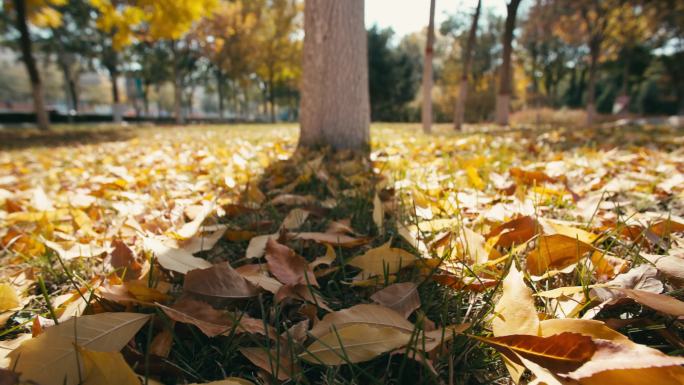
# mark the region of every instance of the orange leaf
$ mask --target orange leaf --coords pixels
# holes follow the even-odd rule
[[[560,334],[544,337],[529,335],[511,335],[499,337],[473,337],[488,344],[514,362],[521,364],[521,361],[516,354],[554,372],[564,373],[576,370],[591,358],[597,348],[591,338],[577,333],[564,332]]]

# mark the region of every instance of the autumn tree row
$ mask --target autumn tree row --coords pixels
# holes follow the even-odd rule
[[[36,63],[36,45],[55,61],[63,75],[69,108],[77,111],[79,104],[78,86],[79,70],[102,68],[110,75],[112,89],[112,110],[114,121],[121,122],[123,113],[122,97],[117,80],[125,70],[139,79],[144,112],[149,114],[149,95],[152,87],[170,81],[175,92],[173,114],[178,124],[184,121],[183,103],[190,98],[193,86],[211,74],[219,97],[219,116],[224,115],[228,83],[235,92],[246,89],[248,84],[256,83],[267,101],[271,119],[275,119],[276,90],[280,87],[295,90],[300,73],[302,3],[295,0],[260,0],[238,1],[202,0],[195,1],[149,0],[114,1],[110,0],[14,0],[4,4],[3,29],[11,45],[19,51],[30,78],[34,103],[39,127],[46,130],[49,125],[42,89],[42,79]]]

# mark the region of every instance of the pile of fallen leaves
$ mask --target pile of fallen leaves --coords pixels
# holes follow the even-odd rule
[[[597,384],[684,383],[682,284],[684,280],[684,140],[681,132],[655,127],[614,131],[554,131],[421,136],[412,128],[376,127],[370,161],[351,153],[293,152],[296,133],[292,128],[248,127],[144,131],[131,140],[89,145],[7,151],[0,156],[0,237],[2,265],[0,288],[2,379],[5,383],[81,384],[200,383],[216,380],[223,384],[276,383],[480,383]]]

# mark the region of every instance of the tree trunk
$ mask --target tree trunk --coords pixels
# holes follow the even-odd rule
[[[32,44],[27,23],[26,4],[26,0],[13,0],[14,7],[16,12],[16,27],[20,34],[20,46],[22,54],[22,58],[24,63],[30,80],[37,126],[41,130],[49,130],[49,117],[45,105],[43,89],[40,75],[38,71],[35,59],[32,53]]]
[[[434,32],[434,24],[435,0],[431,0],[430,5],[429,22],[427,32],[427,37],[424,60],[422,84],[422,96],[423,100],[421,113],[423,132],[426,133],[431,133],[432,119],[432,103],[431,94],[433,86],[433,69],[432,65],[433,60]]]
[[[273,71],[271,70],[269,74],[268,85],[268,95],[270,107],[270,119],[271,123],[275,123],[276,121],[275,110],[275,101],[274,86]]]
[[[477,31],[478,21],[481,8],[481,0],[478,0],[477,6],[473,17],[469,34],[465,49],[463,63],[463,70],[461,78],[460,90],[460,94],[455,107],[454,124],[454,130],[461,130],[464,118],[464,113],[467,94],[468,80],[468,74],[469,76],[472,57],[472,52],[474,48]]]
[[[150,116],[149,103],[149,94],[150,84],[149,82],[145,82],[143,83],[142,92],[143,106],[145,118],[149,118]]]
[[[176,45],[177,42],[175,41],[171,41],[171,45],[173,58],[173,78],[174,100],[174,115],[176,124],[180,125],[184,124],[184,118],[182,110],[182,79],[178,54],[178,51]]]
[[[300,120],[301,128],[299,147],[309,147],[330,146],[334,149],[351,149],[365,151],[369,151],[369,125],[370,117],[367,52],[367,37],[364,22],[364,0],[305,0],[305,32],[303,54],[303,70]]]
[[[597,68],[601,45],[601,41],[598,39],[593,39],[590,43],[590,57],[589,76],[587,89],[586,124],[589,126],[594,125],[596,113],[595,100],[595,96]]]
[[[507,5],[507,15],[505,23],[505,28],[503,36],[503,59],[500,71],[500,79],[499,92],[496,101],[496,120],[499,125],[508,125],[509,115],[509,106],[512,87],[512,70],[511,66],[512,46],[513,34],[515,27],[517,10],[521,0],[511,0]]]
[[[217,88],[218,100],[219,117],[222,121],[224,118],[224,79],[223,72],[217,68],[216,71]]]
[[[123,122],[123,107],[120,102],[120,98],[118,84],[118,70],[115,62],[113,66],[108,68],[110,74],[110,78],[112,89],[112,107],[113,123],[119,124]]]

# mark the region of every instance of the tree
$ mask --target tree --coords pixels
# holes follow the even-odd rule
[[[481,9],[481,0],[478,1],[472,21],[465,49],[463,53],[463,66],[459,91],[459,96],[456,103],[454,114],[454,130],[461,130],[464,117],[465,101],[466,103],[468,84],[468,77],[470,73],[472,53],[475,44],[477,32],[478,21]]]
[[[184,74],[182,70],[187,67],[189,45],[181,41],[198,19],[211,12],[217,3],[217,0],[180,1],[174,0],[135,0],[123,5],[113,0],[95,0],[94,5],[99,13],[98,26],[106,35],[103,62],[110,73],[112,80],[112,90],[115,108],[115,121],[121,117],[118,110],[119,94],[116,79],[118,75],[118,52],[123,48],[131,44],[140,34],[148,41],[168,41],[171,47],[174,91],[174,107],[176,123],[184,123],[181,109],[182,99],[182,82]]]
[[[507,4],[507,13],[504,32],[502,39],[503,52],[499,78],[499,91],[497,95],[496,106],[496,120],[499,125],[508,125],[510,97],[512,88],[512,67],[511,63],[512,49],[512,44],[516,20],[517,10],[521,0],[510,0]]]
[[[371,120],[394,121],[406,120],[408,116],[406,105],[413,100],[420,83],[422,54],[419,48],[416,57],[406,48],[407,44],[405,39],[398,47],[394,47],[389,43],[394,33],[390,28],[381,30],[374,26],[368,30],[369,81]]]
[[[240,0],[234,1],[222,1],[211,15],[200,20],[192,31],[199,43],[203,54],[211,63],[215,72],[218,100],[219,116],[223,119],[225,111],[226,88],[229,78],[233,84],[241,83],[248,76],[255,71],[254,65],[257,61],[258,52],[254,49],[258,44],[259,15],[262,4],[258,2],[247,2]],[[237,90],[233,90],[231,99],[237,99]],[[237,110],[237,106],[233,107]]]
[[[431,0],[430,5],[429,22],[427,30],[427,36],[424,61],[423,72],[422,87],[423,99],[421,116],[422,116],[423,133],[431,133],[432,117],[432,101],[433,73],[433,52],[435,35],[434,28],[435,0]]]
[[[31,86],[34,111],[36,115],[36,122],[40,130],[49,130],[49,116],[45,104],[44,93],[40,74],[37,67],[36,61],[33,55],[32,43],[28,25],[29,11],[26,0],[13,0],[13,4],[15,13],[15,26],[20,35],[19,40],[22,59],[29,77]]]
[[[295,38],[299,23],[298,19],[300,8],[295,0],[269,0],[262,13],[262,20],[260,24],[258,50],[260,64],[256,68],[258,76],[263,79],[270,109],[269,113],[271,122],[275,122],[275,92],[276,82],[286,80],[297,72],[293,67],[297,67],[300,51],[299,41]]]
[[[299,147],[330,146],[335,149],[369,150],[369,125],[370,115],[367,58],[367,40],[364,22],[364,0],[306,0],[305,5],[305,32],[303,52],[303,64]]]

